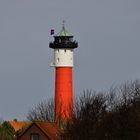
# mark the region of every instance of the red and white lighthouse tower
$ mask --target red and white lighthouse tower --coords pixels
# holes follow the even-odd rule
[[[53,49],[54,49],[54,57],[53,61],[51,65],[54,67],[55,67],[55,117],[56,121],[60,121],[58,120],[61,119],[65,121],[71,119],[72,115],[73,101],[73,94],[72,77],[73,59],[73,50],[78,47],[78,43],[75,41],[73,41],[73,35],[72,35],[65,29],[64,22],[62,28],[60,32],[54,36],[54,41],[49,44],[49,47]]]

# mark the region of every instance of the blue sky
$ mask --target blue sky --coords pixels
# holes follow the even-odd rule
[[[83,90],[90,89],[100,91],[109,89],[113,85],[117,85],[129,80],[135,80],[136,78],[140,79],[140,67],[139,63],[140,57],[140,27],[139,29],[140,21],[140,1],[138,0],[79,0],[32,0],[1,0],[0,3],[0,116],[4,119],[14,119],[12,118],[24,119],[29,109],[31,108],[40,101],[54,96],[54,69],[49,66],[53,58],[53,50],[49,49],[49,42],[53,40],[49,33],[51,28],[54,28],[56,33],[60,30],[63,20],[66,20],[66,28],[73,34],[75,39],[79,42],[79,48],[74,51],[74,60],[75,66],[73,70],[74,88],[74,95],[76,96],[82,94]]]

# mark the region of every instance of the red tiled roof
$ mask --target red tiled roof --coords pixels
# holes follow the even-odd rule
[[[48,136],[51,140],[58,140],[60,136],[61,132],[62,133],[60,129],[58,128],[56,124],[44,121],[38,121],[34,123]]]
[[[29,122],[20,121],[14,120],[10,121],[7,122],[14,128],[15,132],[17,132],[17,131],[22,129],[26,126],[29,125]]]

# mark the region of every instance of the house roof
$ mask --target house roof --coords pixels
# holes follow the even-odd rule
[[[52,140],[58,140],[59,137],[61,133],[61,131],[56,125],[56,124],[48,122],[44,122],[46,121],[42,122],[41,121],[39,122],[35,122],[35,123],[48,137]]]
[[[59,140],[60,138],[60,136],[62,132],[57,126],[56,124],[48,122],[49,121],[34,121],[36,122],[32,122],[19,137],[21,137],[23,135],[34,125],[38,127],[50,140]]]
[[[16,132],[22,129],[30,124],[31,123],[23,121],[11,120],[13,121],[8,121],[9,124],[14,128],[15,132]]]

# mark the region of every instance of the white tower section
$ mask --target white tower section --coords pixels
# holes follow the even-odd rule
[[[54,59],[52,63],[51,62],[51,66],[58,67],[73,67],[73,49],[68,49],[64,48],[66,49],[55,49],[54,52]]]

